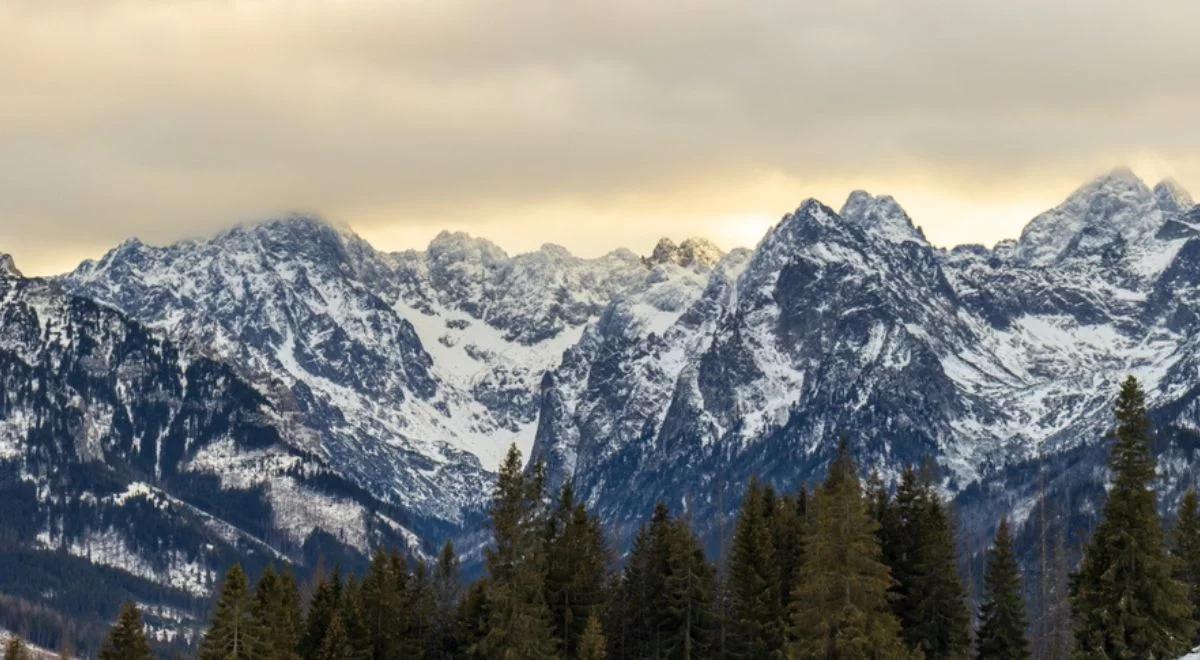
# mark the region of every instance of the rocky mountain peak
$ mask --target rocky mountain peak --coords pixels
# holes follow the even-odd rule
[[[708,270],[715,266],[725,255],[724,251],[706,239],[694,237],[686,239],[678,245],[669,238],[665,237],[659,240],[650,256],[646,258],[646,262],[651,265],[670,263],[685,267],[693,267],[704,270]]]
[[[23,277],[22,273],[16,266],[12,256],[6,253],[0,253],[0,276],[7,277]]]
[[[862,190],[856,190],[849,195],[839,214],[847,221],[869,233],[896,243],[910,241],[925,244],[926,240],[921,228],[915,227],[908,215],[892,196],[874,196]]]
[[[1177,182],[1168,178],[1154,185],[1153,192],[1158,207],[1164,214],[1169,216],[1185,213],[1194,206],[1194,202],[1188,191]]]
[[[1154,234],[1162,224],[1163,214],[1158,208],[1155,193],[1128,168],[1119,167],[1077,189],[1060,205],[1035,217],[1023,230],[1016,253],[1019,259],[1034,265],[1048,265],[1072,254],[1084,254],[1115,241],[1136,242]]]

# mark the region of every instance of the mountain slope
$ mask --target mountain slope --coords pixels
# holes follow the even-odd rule
[[[542,376],[580,336],[585,325],[615,299],[656,286],[651,266],[626,250],[592,260],[576,258],[557,245],[511,257],[491,243],[461,234],[441,233],[424,252],[380,253],[345,229],[303,216],[230,229],[211,239],[155,248],[131,241],[60,279],[66,288],[116,308],[197,351],[236,366],[250,381],[278,381],[277,399],[293,401],[303,426],[317,431],[303,446],[374,496],[431,519],[457,525],[486,498],[493,470],[512,441],[529,451],[537,422],[539,386]]]
[[[94,644],[123,597],[153,606],[149,623],[168,637],[190,634],[221,572],[236,560],[253,569],[271,562],[310,566],[320,557],[357,564],[377,545],[409,546],[416,535],[404,527],[405,511],[378,502],[330,469],[324,461],[304,448],[312,431],[303,427],[300,414],[224,364],[183,350],[168,339],[95,302],[64,292],[56,283],[6,274],[0,276],[0,492],[6,504],[0,519],[0,562],[19,569],[1,571],[0,626],[11,627],[9,619],[25,615],[20,602],[34,602],[82,625],[85,644]],[[98,590],[113,597],[95,598]]]
[[[710,287],[727,293],[702,301],[659,335],[690,337],[677,353],[686,357],[656,414],[623,415],[609,404],[612,389],[594,386],[593,370],[621,374],[622,392],[661,388],[662,378],[640,365],[645,349],[614,355],[597,351],[589,366],[571,362],[548,376],[535,453],[558,468],[557,481],[574,480],[577,490],[628,533],[657,499],[688,511],[700,526],[714,530],[754,473],[787,488],[819,478],[839,435],[847,435],[864,465],[891,480],[902,466],[931,459],[943,468],[943,485],[951,495],[986,485],[1003,490],[1004,479],[1015,478],[1010,510],[965,510],[970,526],[991,526],[1001,513],[1026,514],[1034,504],[1017,472],[1059,455],[1086,456],[1074,475],[1089,480],[1109,417],[1109,406],[1118,381],[1130,372],[1144,381],[1161,421],[1172,429],[1195,429],[1197,350],[1194,310],[1197,242],[1187,194],[1174,183],[1148,187],[1126,170],[1117,170],[1076,190],[1062,205],[1033,220],[1018,242],[940,250],[932,247],[893,199],[855,191],[839,213],[810,200],[768,232],[743,270],[724,280],[714,274]],[[604,409],[602,429],[572,411]],[[1170,476],[1172,489],[1194,476],[1176,469]],[[627,332],[624,341],[639,348],[653,344]]]

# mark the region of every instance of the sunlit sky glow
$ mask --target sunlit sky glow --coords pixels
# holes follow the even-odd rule
[[[61,272],[133,235],[153,244],[210,234],[232,224],[290,211],[308,211],[348,224],[381,249],[421,248],[442,228],[489,237],[513,253],[554,241],[588,257],[622,246],[646,253],[659,236],[705,236],[726,247],[754,245],[768,226],[809,196],[838,207],[852,188],[894,195],[935,244],[986,243],[1016,236],[1031,216],[1057,203],[1077,185],[1118,165],[1127,165],[1151,184],[1167,176],[1200,189],[1200,3],[1186,2],[768,2],[581,1],[407,2],[190,1],[138,2],[14,0],[0,4],[0,244],[28,274]]]

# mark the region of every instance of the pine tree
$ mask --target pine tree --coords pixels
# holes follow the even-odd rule
[[[459,634],[457,643],[461,649],[462,657],[471,658],[479,658],[483,657],[479,647],[486,634],[489,617],[487,599],[488,586],[486,577],[472,584],[467,590],[459,607],[457,622]]]
[[[322,637],[320,646],[311,657],[315,660],[356,660],[356,655],[343,616],[334,616],[326,632]]]
[[[1194,623],[1200,618],[1200,503],[1195,490],[1189,489],[1185,495],[1180,506],[1176,523],[1172,535],[1171,553],[1175,561],[1175,578],[1187,586],[1192,610]],[[1192,640],[1193,645],[1200,644],[1200,626],[1198,626]]]
[[[256,585],[252,609],[255,625],[261,634],[263,659],[272,660],[293,660],[299,657],[297,652],[302,626],[302,617],[297,586],[294,578],[290,573],[280,574],[269,566],[260,577]]]
[[[546,563],[543,536],[542,488],[544,479],[539,468],[530,475],[523,474],[521,454],[513,444],[500,470],[491,506],[494,545],[486,551],[486,563],[489,576],[487,598],[489,620],[486,633],[478,646],[483,656],[490,658],[518,658],[531,660],[556,657],[556,645],[550,624],[550,613],[545,601],[545,579]]]
[[[435,589],[428,569],[424,562],[417,562],[413,577],[409,584],[408,600],[409,604],[409,631],[410,647],[416,655],[427,656],[436,645],[437,600]]]
[[[844,658],[880,660],[911,657],[900,638],[901,629],[888,604],[888,589],[893,583],[887,566],[882,563],[879,541],[876,535],[878,524],[871,516],[847,447],[843,441],[825,482],[812,498],[810,524],[805,537],[805,552],[798,583],[792,598],[792,636],[794,641],[790,657],[803,659]]]
[[[1067,660],[1072,657],[1074,640],[1071,622],[1069,595],[1071,578],[1065,530],[1057,524],[1051,534],[1052,544],[1047,550],[1039,592],[1039,608],[1034,627],[1035,633],[1033,655],[1040,660]]]
[[[787,610],[802,561],[804,552],[803,541],[807,511],[808,493],[802,485],[794,496],[784,496],[777,501],[774,512],[770,517],[772,540],[776,555],[775,562],[778,567],[780,601],[786,624]]]
[[[965,590],[957,567],[956,542],[945,506],[931,488],[931,495],[921,523],[918,569],[920,577],[912,594],[919,596],[910,602],[918,614],[920,623],[913,629],[920,642],[913,645],[923,651],[928,660],[940,659],[966,658],[970,651],[970,616],[966,603]]]
[[[253,607],[246,576],[240,566],[235,564],[226,574],[211,625],[202,640],[199,655],[200,660],[227,660],[256,659],[262,657],[262,645],[259,631],[255,623],[252,611]]]
[[[779,591],[781,585],[770,523],[771,514],[775,505],[773,496],[759,486],[757,480],[752,480],[744,497],[733,540],[729,565],[729,587],[732,603],[731,648],[735,658],[782,658],[784,654],[785,613]]]
[[[110,630],[108,635],[101,648],[99,656],[100,660],[151,660],[152,656],[145,634],[141,614],[136,604],[129,602],[124,605],[116,622]]]
[[[893,609],[901,623],[905,641],[910,647],[919,649],[930,659],[965,658],[970,650],[970,615],[965,602],[965,590],[958,572],[955,539],[945,506],[936,492],[929,471],[919,472],[909,467],[903,473],[894,500],[889,499],[878,480],[872,483],[869,497],[873,517],[880,523],[878,536],[884,548],[884,558],[895,579]]]
[[[985,581],[985,600],[980,609],[980,625],[976,641],[976,652],[978,660],[1023,660],[1030,657],[1028,641],[1026,637],[1027,620],[1021,594],[1022,588],[1020,571],[1014,554],[1007,519],[1001,519],[993,547],[990,553]]]
[[[685,660],[707,657],[715,622],[713,612],[716,585],[715,572],[706,559],[703,550],[690,525],[685,520],[674,520],[666,528],[666,572],[664,580],[664,608],[658,620],[659,643],[665,657]]]
[[[1082,658],[1173,658],[1188,650],[1194,627],[1186,586],[1172,577],[1172,566],[1165,549],[1164,536],[1157,514],[1156,494],[1152,488],[1156,465],[1150,454],[1151,427],[1145,406],[1145,396],[1136,380],[1131,376],[1123,384],[1115,406],[1117,425],[1110,460],[1112,483],[1099,525],[1085,549],[1082,565],[1072,584],[1072,612],[1075,624],[1076,656]]]
[[[714,604],[716,593],[715,573],[687,521],[672,519],[665,505],[659,502],[655,508],[650,521],[639,530],[611,606],[607,637],[611,658],[688,658],[713,657],[712,640],[715,630]]]
[[[630,552],[613,600],[609,607],[609,644],[614,658],[632,658],[653,657],[659,655],[656,643],[657,628],[655,623],[662,594],[662,580],[665,569],[665,545],[660,549],[655,539],[666,536],[657,530],[668,523],[666,506],[660,503],[655,508],[650,523],[641,526],[633,541]]]
[[[299,647],[300,655],[305,658],[314,658],[319,656],[324,646],[324,639],[332,627],[333,622],[341,617],[342,599],[342,582],[340,570],[336,568],[331,575],[322,577],[317,584],[310,602]],[[346,634],[343,624],[341,633]]]
[[[546,532],[547,562],[546,584],[546,599],[551,612],[551,620],[556,637],[560,640],[564,654],[569,657],[575,656],[578,641],[591,614],[604,603],[606,592],[608,557],[599,520],[589,514],[584,506],[576,501],[571,487],[568,483],[562,489],[554,511],[548,521]]]
[[[606,643],[600,618],[597,612],[592,612],[588,617],[582,634],[579,640],[577,659],[582,660],[604,660],[606,656]]]
[[[355,576],[351,576],[346,579],[343,589],[342,605],[339,612],[348,640],[352,658],[365,660],[372,657],[373,648],[367,613],[364,602],[362,583]],[[418,656],[422,650],[418,646],[417,652]]]
[[[429,654],[435,659],[454,657],[459,648],[458,642],[460,631],[458,614],[459,606],[463,598],[463,590],[460,575],[459,560],[452,543],[447,541],[439,554],[433,575],[436,611],[435,632],[435,645]]]
[[[10,637],[5,646],[3,660],[30,660],[30,656],[24,644],[20,638],[14,635]]]
[[[408,619],[403,585],[404,580],[397,572],[404,567],[397,565],[387,553],[380,549],[373,556],[361,588],[362,606],[371,659],[379,660],[401,655]]]

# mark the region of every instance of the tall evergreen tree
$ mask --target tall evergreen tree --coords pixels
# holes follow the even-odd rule
[[[732,602],[731,649],[735,658],[783,658],[786,620],[784,607],[779,592],[781,585],[771,526],[771,519],[775,505],[773,494],[761,487],[756,480],[752,480],[744,497],[733,540],[729,564],[729,588]]]
[[[436,611],[435,632],[435,645],[430,654],[432,659],[451,658],[458,654],[460,631],[458,613],[460,604],[463,598],[463,589],[460,574],[459,559],[451,542],[447,541],[439,554],[433,575]]]
[[[22,640],[18,637],[14,635],[5,643],[3,660],[30,660],[30,656]]]
[[[322,637],[320,645],[313,655],[307,656],[315,660],[356,660],[356,653],[349,633],[346,628],[345,619],[341,615],[333,617],[326,632]]]
[[[964,588],[957,566],[956,543],[947,511],[936,491],[929,470],[920,472],[908,467],[903,473],[894,500],[888,498],[880,483],[872,483],[870,497],[872,516],[880,523],[878,536],[883,544],[885,561],[891,569],[895,581],[893,589],[893,609],[901,623],[905,641],[910,647],[921,650],[929,659],[965,658],[970,650],[970,615],[966,605]]]
[[[408,599],[410,647],[416,655],[427,657],[437,644],[437,599],[434,585],[427,566],[424,562],[417,562],[413,576],[409,583]]]
[[[579,640],[577,658],[581,660],[604,660],[606,656],[606,643],[600,618],[597,612],[592,612],[586,622],[583,633]]]
[[[1200,504],[1195,490],[1189,489],[1185,495],[1180,506],[1176,523],[1171,536],[1171,552],[1175,562],[1175,577],[1187,587],[1193,615],[1193,621],[1200,623],[1200,557]],[[1196,626],[1192,641],[1193,645],[1200,644],[1200,626]]]
[[[562,489],[554,510],[548,521],[546,533],[547,560],[546,597],[555,634],[562,644],[562,651],[569,658],[576,654],[577,644],[591,614],[603,605],[606,595],[608,557],[599,520],[589,514],[583,504],[576,501],[571,485],[567,484]]]
[[[792,597],[792,657],[804,659],[845,658],[879,660],[911,657],[901,640],[899,624],[888,604],[888,590],[893,581],[882,559],[877,532],[878,524],[870,515],[847,445],[843,441],[825,482],[812,498],[810,522],[805,539],[805,552],[798,583]]]
[[[665,539],[665,528],[669,521],[669,514],[664,504],[660,503],[655,507],[650,523],[641,526],[633,541],[615,597],[609,607],[609,645],[612,657],[621,659],[630,658],[654,657],[658,655],[656,619],[660,611],[666,562],[666,546],[659,539]]]
[[[399,656],[402,652],[408,620],[406,609],[404,579],[398,572],[407,570],[397,563],[381,548],[373,556],[361,586],[361,593],[366,630],[371,659],[376,660]]]
[[[340,570],[336,568],[331,575],[321,577],[316,586],[310,601],[299,648],[301,656],[305,658],[315,658],[319,656],[324,646],[324,639],[331,629],[335,620],[341,618],[342,596],[342,582]],[[343,624],[341,634],[346,634]]]
[[[684,660],[708,657],[715,623],[713,613],[716,585],[715,572],[706,559],[704,552],[690,525],[684,520],[673,520],[667,528],[667,560],[664,581],[664,608],[658,622],[662,657]]]
[[[1072,611],[1075,625],[1076,655],[1081,658],[1174,658],[1188,650],[1194,627],[1186,586],[1173,577],[1171,562],[1167,555],[1154,492],[1155,463],[1150,453],[1151,427],[1146,410],[1144,393],[1132,375],[1123,383],[1115,407],[1117,425],[1110,458],[1112,483],[1099,525],[1085,549],[1082,565],[1072,584]]]
[[[796,584],[796,578],[804,551],[803,546],[804,525],[807,512],[807,492],[802,485],[794,495],[785,495],[776,499],[774,510],[769,519],[775,555],[775,562],[778,567],[780,600],[785,616],[792,591]]]
[[[366,607],[364,602],[362,582],[352,575],[346,579],[343,588],[342,602],[339,613],[345,631],[352,658],[356,660],[365,660],[372,657],[373,650],[371,634]],[[417,647],[417,655],[421,649]]]
[[[201,641],[199,656],[200,660],[255,660],[262,657],[262,641],[253,616],[253,606],[246,575],[239,565],[235,565],[226,573],[211,625]]]
[[[1038,592],[1038,608],[1033,624],[1033,656],[1041,660],[1069,660],[1072,656],[1074,638],[1072,629],[1069,597],[1071,573],[1065,531],[1061,525],[1056,525],[1047,534],[1048,543],[1041,564],[1040,582]]]
[[[715,572],[704,556],[703,550],[687,522],[672,518],[664,504],[658,503],[655,508],[650,521],[638,531],[610,611],[608,630],[609,656],[615,658],[688,658],[711,657],[715,624],[714,605],[716,586]]]
[[[985,600],[980,609],[980,624],[976,641],[976,655],[979,660],[1024,660],[1030,657],[1028,641],[1026,637],[1027,620],[1022,595],[1022,584],[1020,572],[1013,550],[1007,519],[1001,519],[990,555],[985,580]]]
[[[100,660],[152,660],[152,655],[147,641],[140,611],[135,603],[129,602],[123,606],[117,621],[110,631],[101,648],[99,656]]]
[[[489,621],[487,599],[488,586],[486,577],[472,584],[467,590],[460,605],[457,620],[459,633],[457,643],[460,649],[461,657],[470,658],[483,658],[480,645],[487,632],[487,626]]]
[[[487,658],[518,658],[525,660],[556,657],[556,644],[550,624],[550,611],[546,604],[544,591],[546,564],[543,536],[544,520],[542,497],[543,475],[538,467],[529,475],[523,474],[521,453],[513,444],[499,471],[491,508],[494,543],[485,553],[489,577],[487,594],[488,618],[487,632],[479,644],[479,650]]]
[[[278,574],[273,568],[267,567],[256,584],[252,610],[255,625],[261,634],[263,659],[268,660],[294,660],[298,658],[298,649],[302,627],[302,617],[297,586],[294,577],[289,573]]]

